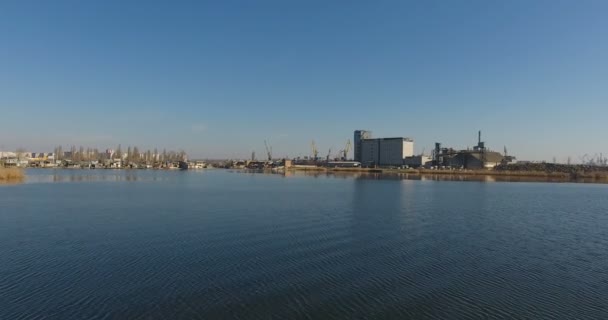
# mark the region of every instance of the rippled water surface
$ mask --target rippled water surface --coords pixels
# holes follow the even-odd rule
[[[608,319],[608,186],[587,184],[510,183],[406,180],[348,176],[290,176],[215,171],[187,172],[141,171],[73,171],[29,170],[26,184],[0,186],[0,319],[368,319],[523,318]]]

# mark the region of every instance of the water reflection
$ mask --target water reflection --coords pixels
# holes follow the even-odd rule
[[[25,178],[21,177],[21,178],[1,179],[0,180],[0,185],[14,185],[21,184],[25,182]]]
[[[108,175],[94,175],[72,174],[68,175],[62,174],[54,174],[50,176],[52,182],[81,182],[104,181],[137,181],[139,177],[135,174],[127,174],[122,175],[118,174]],[[45,179],[36,179],[40,182]]]
[[[326,171],[297,171],[243,170],[229,170],[227,172],[252,175],[263,174],[273,175],[288,178],[306,177],[321,178],[344,179],[389,180],[436,181],[484,182],[488,183],[497,182],[540,182],[563,183],[573,182],[578,183],[598,183],[607,184],[608,180],[601,180],[590,178],[572,179],[549,177],[501,176],[489,175],[434,174],[390,173],[364,172]],[[74,182],[96,182],[100,181],[111,182],[162,181],[178,176],[190,176],[202,173],[202,171],[176,171],[140,170],[94,170],[28,169],[25,179],[0,180],[0,185],[11,185],[25,183],[51,183]]]
[[[394,275],[397,270],[393,267],[402,263],[403,253],[400,249],[406,235],[402,229],[405,217],[408,213],[403,207],[403,203],[409,199],[411,194],[404,184],[387,181],[379,183],[370,180],[365,175],[358,175],[353,181],[352,213],[351,230],[350,261],[345,272],[349,284],[347,290],[352,292],[366,288],[372,291],[393,286],[396,282]],[[383,307],[378,302],[383,300],[381,295],[390,295],[389,290],[379,290],[375,293],[380,297],[375,301],[358,307],[374,310]],[[350,175],[338,175],[334,177],[340,179],[350,177]],[[399,278],[403,280],[407,276]]]
[[[25,179],[20,183],[67,183],[98,182],[125,182],[148,181],[164,181],[183,173],[175,171],[168,172],[166,171],[148,171],[126,170],[63,170],[34,169],[27,170]]]

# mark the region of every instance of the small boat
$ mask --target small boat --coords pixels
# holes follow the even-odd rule
[[[179,169],[182,170],[187,170],[189,166],[187,162],[183,161],[179,161],[178,166]]]

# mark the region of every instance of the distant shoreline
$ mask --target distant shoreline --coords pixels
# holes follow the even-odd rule
[[[575,173],[553,172],[536,171],[478,170],[451,170],[439,169],[435,170],[431,169],[394,169],[372,168],[299,168],[295,167],[286,170],[293,171],[337,173],[353,173],[376,174],[399,175],[436,176],[450,176],[454,177],[459,176],[488,177],[505,178],[500,180],[504,181],[509,178],[527,178],[537,181],[548,181],[595,182],[608,183],[608,172],[579,172]]]
[[[292,167],[278,170],[264,169],[207,168],[203,169],[189,169],[185,171],[230,170],[249,172],[265,172],[282,173],[286,176],[302,173],[308,175],[358,174],[367,176],[384,177],[398,177],[415,180],[462,181],[489,181],[512,182],[567,182],[608,184],[608,172],[578,172],[574,173],[558,172],[532,171],[486,170],[458,170],[436,169],[398,169],[376,168],[338,168],[316,167]],[[166,171],[183,171],[179,170],[152,168],[145,169],[125,168],[100,168],[96,169],[82,168],[48,168],[27,168],[40,170],[49,169],[73,171],[81,170],[94,171],[98,170],[137,171],[141,170]],[[0,182],[3,178],[2,174],[6,176],[6,172],[11,171],[11,181],[22,180],[27,176],[24,169],[10,168],[0,168]]]

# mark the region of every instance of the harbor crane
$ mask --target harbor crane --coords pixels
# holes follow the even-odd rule
[[[348,158],[348,152],[349,152],[351,147],[351,143],[350,138],[347,142],[347,143],[344,150],[342,150],[343,152],[343,160],[347,160]]]
[[[268,161],[272,161],[272,147],[269,147],[266,140],[264,141],[267,154],[268,160]]]
[[[314,141],[313,139],[311,143],[312,155],[312,160],[315,160],[315,162],[318,158],[318,151]]]

